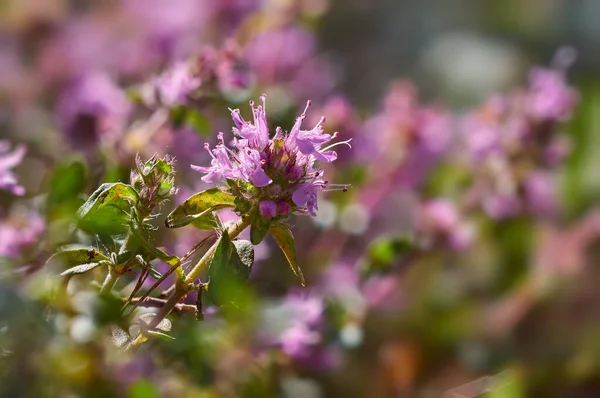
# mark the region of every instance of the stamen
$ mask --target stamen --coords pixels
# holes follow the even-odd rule
[[[324,148],[322,148],[321,147],[320,152],[323,152],[329,150],[334,147],[340,145],[346,145],[350,148],[352,148],[350,144],[349,144],[352,139],[352,138],[349,139],[345,141],[341,141],[336,143],[334,143]]]
[[[301,116],[301,117],[306,116],[307,111],[308,109],[311,105],[311,101],[309,100],[308,100],[305,108]]]
[[[213,159],[216,159],[213,153],[210,149],[210,145],[207,143],[205,143],[204,146],[205,150],[207,150],[210,155]]]
[[[263,108],[266,113],[266,97],[267,97],[265,93],[263,93],[260,97],[261,100],[263,104]]]
[[[322,192],[330,192],[337,191],[346,192],[349,190],[347,189],[351,187],[351,184],[334,184],[336,185],[332,185],[332,187],[329,187],[325,189],[322,189]],[[341,185],[337,187],[334,186],[337,185]]]

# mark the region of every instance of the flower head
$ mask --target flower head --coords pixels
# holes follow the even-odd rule
[[[261,96],[262,105],[255,106],[253,101],[249,102],[253,113],[253,121],[244,120],[239,109],[231,110],[234,138],[231,146],[226,146],[222,132],[218,136],[219,142],[212,151],[207,143],[206,147],[212,158],[211,165],[207,167],[191,165],[193,169],[206,174],[202,179],[205,183],[215,183],[224,178],[241,198],[258,206],[262,216],[266,218],[287,217],[292,211],[314,215],[317,208],[317,192],[321,190],[347,190],[347,185],[330,184],[323,177],[324,171],[316,165],[316,161],[331,162],[337,158],[337,153],[331,149],[340,144],[349,145],[350,140],[329,144],[338,134],[326,134],[323,129],[324,117],[313,127],[307,131],[302,129],[310,101],[288,133],[278,126],[274,135],[270,135],[266,112],[266,96]]]

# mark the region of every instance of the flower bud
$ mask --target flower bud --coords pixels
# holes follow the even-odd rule
[[[283,216],[287,216],[289,215],[291,211],[291,207],[288,202],[282,201],[281,201],[277,203],[277,215]]]
[[[259,209],[260,213],[263,218],[274,218],[277,213],[277,207],[276,203],[270,200],[262,200],[259,205]]]

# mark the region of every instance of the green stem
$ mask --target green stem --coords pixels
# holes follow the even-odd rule
[[[165,304],[152,320],[148,327],[152,331],[162,320],[166,318],[175,307],[193,288],[194,281],[197,279],[210,263],[219,241],[217,240],[202,257],[186,277],[184,286],[180,288],[176,288],[171,294]],[[250,217],[244,216],[237,222],[228,229],[228,233],[231,239],[237,237],[244,229],[250,225]],[[128,345],[127,350],[135,348],[148,339],[141,333],[137,338]]]
[[[186,282],[193,283],[197,279],[206,268],[209,264],[218,245],[219,241],[217,240],[203,256],[189,273],[186,277]],[[244,229],[250,225],[250,217],[243,217],[239,221],[231,226],[228,231],[229,236],[232,240],[240,234]]]
[[[102,285],[100,292],[103,293],[107,293],[111,291],[112,290],[120,275],[115,272],[111,266]]]

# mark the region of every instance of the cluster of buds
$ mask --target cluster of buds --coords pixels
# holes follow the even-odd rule
[[[162,158],[155,155],[146,161],[142,161],[138,154],[136,157],[136,168],[130,172],[130,183],[139,194],[139,205],[142,210],[148,214],[158,205],[176,195],[178,190],[174,184],[174,177],[175,173],[174,166],[174,159],[168,155]]]
[[[301,130],[310,101],[288,133],[278,126],[273,137],[270,137],[266,115],[265,95],[260,97],[263,104],[256,107],[250,102],[254,118],[253,122],[245,121],[238,109],[231,110],[234,125],[233,132],[235,136],[230,149],[224,142],[223,133],[218,133],[219,142],[213,150],[205,146],[212,158],[210,167],[192,166],[193,169],[206,174],[202,179],[205,183],[215,183],[221,180],[226,180],[237,199],[237,211],[242,213],[256,207],[264,219],[283,218],[293,213],[315,215],[317,208],[317,192],[324,190],[346,190],[349,185],[331,184],[323,178],[324,170],[316,165],[316,161],[331,162],[337,158],[337,153],[331,149],[340,144],[349,145],[350,140],[329,144],[339,133],[331,135],[323,132],[324,116],[311,130]]]

